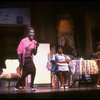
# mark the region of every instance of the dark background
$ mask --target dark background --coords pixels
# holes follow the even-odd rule
[[[75,27],[74,32],[75,45],[79,56],[82,56],[87,58],[87,55],[85,49],[87,48],[86,45],[87,44],[86,39],[88,38],[87,35],[86,29],[89,29],[87,28],[86,27],[86,22],[84,21],[84,17],[87,10],[96,11],[98,11],[98,15],[100,15],[100,2],[98,1],[68,1],[64,1],[60,0],[56,1],[50,0],[51,1],[46,0],[36,1],[24,0],[26,1],[16,0],[18,1],[3,0],[5,1],[0,1],[0,8],[14,8],[29,7],[31,10],[31,26],[35,27],[36,35],[37,40],[41,43],[50,43],[50,45],[57,45],[57,31],[58,17],[59,15],[70,14],[73,21]],[[4,25],[0,24],[0,66],[4,67],[4,63],[5,59],[10,58],[17,58],[17,56],[16,49],[20,40],[24,35],[25,34],[18,34],[20,33],[24,33],[24,30],[26,26],[22,24],[20,25]],[[92,40],[91,41],[92,49],[95,50],[95,46],[96,42],[100,41],[100,37],[99,39],[100,33],[100,25],[98,24],[100,21],[99,17],[98,19],[94,19],[98,22],[96,26],[91,28],[91,35]],[[18,19],[18,23],[22,23],[22,20]],[[93,15],[94,17],[94,14]]]

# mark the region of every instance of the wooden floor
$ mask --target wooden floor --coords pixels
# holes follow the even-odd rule
[[[14,88],[15,87],[11,87],[9,90],[7,87],[1,87],[0,90],[0,96],[3,100],[3,98],[6,99],[6,98],[9,99],[26,98],[24,99],[28,98],[43,99],[51,99],[55,98],[60,99],[66,98],[73,99],[77,98],[82,99],[88,99],[92,98],[93,99],[100,98],[100,88],[97,88],[93,86],[84,87],[86,86],[79,87],[75,88],[77,87],[66,89],[62,89],[52,88],[49,86],[35,86],[35,90],[37,91],[32,91],[30,88],[26,87],[26,88],[15,91]]]

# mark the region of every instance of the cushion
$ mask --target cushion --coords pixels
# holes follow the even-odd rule
[[[16,73],[10,73],[6,74],[2,74],[1,73],[0,78],[12,79],[10,78],[20,78],[22,76],[20,74]]]
[[[19,63],[18,59],[8,59],[5,61],[6,69],[3,69],[3,71],[1,75],[0,74],[0,78],[4,78],[8,79],[15,78],[20,78],[21,75],[18,69],[19,69]]]

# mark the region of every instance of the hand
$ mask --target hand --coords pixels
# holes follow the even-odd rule
[[[21,62],[19,65],[20,68],[23,68],[23,64]]]
[[[38,41],[36,45],[38,48],[39,44]]]
[[[27,51],[29,51],[29,48],[27,47],[24,49]]]
[[[69,63],[71,60],[71,59],[69,59],[65,61],[67,62],[65,63]]]

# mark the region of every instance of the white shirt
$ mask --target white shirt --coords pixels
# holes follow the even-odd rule
[[[52,60],[54,60],[59,63],[57,63],[56,63],[58,67],[58,71],[69,71],[68,63],[60,63],[59,62],[69,60],[67,59],[70,59],[70,57],[64,54],[59,54],[57,53],[53,55]]]

